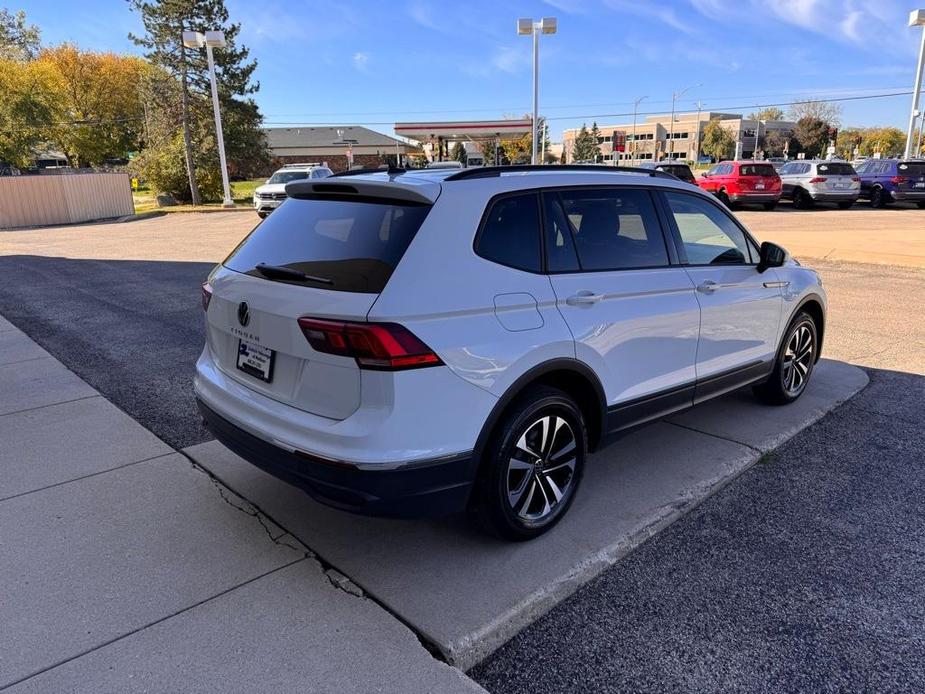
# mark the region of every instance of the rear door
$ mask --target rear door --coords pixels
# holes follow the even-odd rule
[[[691,281],[683,269],[671,263],[673,249],[664,237],[653,194],[645,188],[595,187],[544,192],[547,267],[560,309],[576,341],[576,356],[590,365],[600,377],[610,409],[675,390],[671,396],[660,398],[656,408],[646,410],[646,419],[691,403],[692,390],[678,391],[679,386],[690,386],[695,378],[694,368],[700,312]],[[639,419],[638,413],[616,418],[616,429]]]
[[[349,195],[336,194],[326,198],[288,199],[235,249],[211,279],[213,294],[207,313],[207,338],[218,367],[229,377],[262,394],[299,409],[335,419],[348,418],[360,405],[360,371],[353,358],[317,352],[311,348],[296,320],[301,316],[363,321],[431,208],[426,204],[366,196],[362,201],[349,200]]]
[[[774,355],[782,307],[781,284],[774,270],[757,273],[757,249],[730,215],[713,201],[702,196],[678,191],[664,191],[664,197],[681,259],[695,288],[695,294],[702,310],[696,364],[699,398],[733,387],[764,367]]]

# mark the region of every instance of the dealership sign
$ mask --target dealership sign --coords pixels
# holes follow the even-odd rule
[[[614,130],[612,137],[612,149],[616,152],[626,152],[626,135],[625,131],[618,131]]]

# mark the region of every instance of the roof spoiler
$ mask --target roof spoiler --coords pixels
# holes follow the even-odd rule
[[[364,180],[330,181],[330,178],[315,181],[310,179],[298,180],[286,184],[285,191],[289,197],[299,199],[329,199],[352,200],[366,202],[390,202],[409,205],[432,205],[440,188],[435,186],[434,195],[429,196],[422,186],[405,184],[395,181]]]

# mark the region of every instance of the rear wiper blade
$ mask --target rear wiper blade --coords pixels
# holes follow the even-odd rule
[[[309,281],[332,285],[334,284],[333,280],[323,277],[310,275],[298,270],[282,266],[270,265],[265,263],[261,263],[256,266],[256,270],[269,279],[276,279],[300,281]]]

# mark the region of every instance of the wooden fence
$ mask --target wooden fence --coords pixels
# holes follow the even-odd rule
[[[79,174],[13,176],[0,176],[0,229],[73,223],[131,215],[135,212],[128,174],[122,173],[85,173]]]

